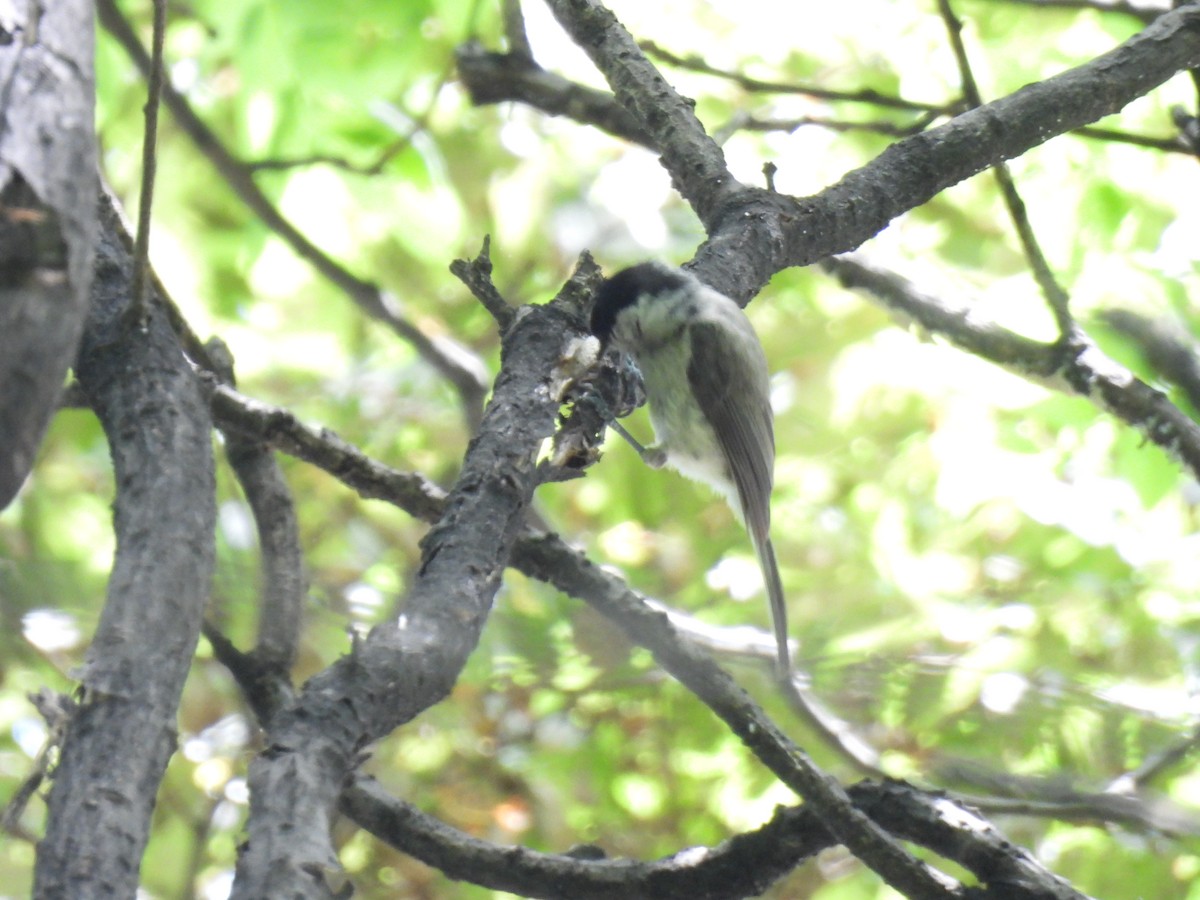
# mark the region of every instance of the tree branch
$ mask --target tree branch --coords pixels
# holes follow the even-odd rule
[[[229,385],[212,385],[211,399],[214,417],[222,430],[233,431],[262,442],[326,471],[366,499],[385,499],[416,517],[429,522],[436,521],[443,512],[447,495],[443,489],[419,474],[402,472],[375,461],[328,429],[315,429],[301,423],[290,411],[245,397]]]
[[[130,319],[140,325],[146,317],[149,258],[149,244],[154,188],[157,169],[157,150],[158,118],[163,80],[163,62],[166,21],[166,0],[153,0],[152,48],[147,81],[147,100],[144,107],[145,120],[143,137],[141,182],[134,256],[134,278],[132,286],[132,302],[129,308]]]
[[[241,486],[253,515],[259,539],[262,578],[257,642],[253,655],[255,665],[277,671],[281,677],[286,676],[295,659],[302,628],[304,602],[307,590],[304,555],[300,544],[299,529],[293,497],[272,450],[266,442],[230,428],[226,433],[226,456]],[[214,337],[207,345],[208,356],[219,366],[221,379],[231,387],[235,384],[233,356],[224,343]]]
[[[715,848],[692,848],[656,862],[593,859],[572,853],[553,855],[512,847],[500,847],[467,835],[389,796],[374,782],[360,777],[344,796],[342,810],[389,844],[455,877],[529,897],[605,900],[635,897],[687,897],[699,900],[757,896],[793,867],[836,842],[819,812],[807,806],[777,809],[771,820],[760,828],[734,837]],[[946,797],[921,792],[901,782],[890,781],[882,784],[864,782],[848,789],[855,804],[892,833],[928,846],[972,872],[981,884],[960,893],[972,900],[1087,900],[968,809]]]
[[[836,838],[891,885],[910,898],[944,898],[960,896],[960,888],[914,858],[851,803],[842,786],[816,766],[806,753],[795,745],[712,658],[677,633],[664,614],[648,606],[616,577],[597,567],[564,545],[555,535],[520,542],[514,549],[513,564],[523,570],[571,595],[582,598],[625,631],[630,639],[651,650],[657,662],[704,702],[771,771],[815,809]]]
[[[721,149],[708,136],[696,118],[692,104],[676,92],[649,61],[628,32],[599,0],[547,0],[549,7],[559,22],[579,47],[585,51],[600,70],[612,89],[618,104],[642,124],[672,177],[676,188],[693,209],[709,232],[715,230],[723,205],[732,201],[742,188],[730,175]]]
[[[1006,163],[1000,161],[992,170],[1029,265],[1058,326],[1060,340],[1068,344],[1082,340],[1082,335],[1070,312],[1068,295],[1057,281],[1041,248],[1028,217],[1027,210]],[[969,107],[976,108],[983,105],[983,99],[976,83],[962,34],[962,23],[955,14],[949,0],[938,0],[938,7],[945,24],[952,50],[958,65],[964,93]]]
[[[450,265],[450,270],[472,293],[492,316],[502,334],[510,327],[516,314],[516,310],[506,302],[497,290],[491,280],[492,264],[490,257],[490,236],[485,236],[480,253],[474,260],[455,259]]]
[[[956,105],[957,101],[946,104],[934,104],[881,93],[873,89],[865,89],[852,91],[831,89],[817,85],[770,81],[749,77],[739,72],[723,70],[710,65],[697,55],[681,56],[665,49],[654,41],[644,40],[638,44],[646,53],[677,68],[709,75],[734,83],[748,92],[756,93],[797,94],[830,101],[860,103],[888,109],[938,113],[945,114]]]
[[[1165,396],[1104,355],[1087,337],[1073,347],[1038,342],[975,318],[968,307],[954,306],[924,293],[898,275],[878,269],[854,254],[822,260],[821,268],[837,277],[843,286],[862,291],[905,319],[916,323],[929,332],[946,338],[951,344],[1052,389],[1086,397],[1098,407],[1135,428],[1188,469],[1196,477],[1200,477],[1200,427]]]
[[[101,209],[101,229],[92,304],[76,370],[80,382],[103,425],[111,447],[117,487],[114,518],[118,549],[103,610],[83,671],[84,700],[70,721],[50,794],[46,836],[38,846],[34,894],[39,897],[92,897],[100,884],[114,896],[134,896],[159,782],[176,742],[175,723],[179,698],[191,663],[209,590],[214,557],[215,485],[208,400],[165,317],[152,308],[145,329],[129,329],[124,323],[133,277],[133,261],[123,244],[111,205]]]
[[[567,335],[577,332],[586,285],[593,286],[599,272],[582,265],[555,302],[529,308],[502,337],[502,366],[492,397],[440,520],[422,541],[422,560],[398,620],[377,626],[350,654],[309,681],[296,701],[276,714],[268,735],[268,749],[251,764],[249,779],[252,799],[247,842],[240,857],[233,898],[331,896],[320,873],[337,864],[330,845],[330,816],[361,749],[443,698],[452,687],[483,626],[538,479],[537,449],[554,431],[560,400],[549,385]]]
[[[707,229],[709,238],[696,255],[693,266],[706,282],[743,303],[749,300],[774,273],[787,266],[800,266],[858,247],[899,215],[922,204],[945,189],[1004,160],[1014,158],[1054,137],[1110,115],[1179,72],[1200,64],[1200,9],[1188,5],[1159,16],[1144,31],[1092,61],[960,115],[945,124],[897,142],[873,160],[815,196],[800,199],[740,185],[730,180],[720,150],[708,139],[687,102],[669,87],[610,13],[595,0],[550,0],[550,5],[573,38],[587,50],[612,87],[617,104],[641,120],[676,183]]]
[[[639,122],[615,102],[611,94],[584,86],[541,68],[533,60],[515,53],[504,54],[486,51],[480,43],[472,41],[461,45],[456,52],[459,76],[476,106],[494,104],[509,101],[519,101],[552,116],[566,116],[577,122],[593,125],[605,132],[643,146],[650,146],[651,138]]]
[[[961,114],[946,124],[894,144],[868,164],[846,175],[839,183],[799,203],[799,220],[788,228],[790,264],[799,265],[858,246],[896,216],[923,203],[950,186],[1004,160],[1015,158],[1051,138],[1115,112],[1177,73],[1200,63],[1200,10],[1191,5],[1169,12],[1120,46],[1083,65]]]
[[[1180,324],[1163,319],[1154,319],[1123,309],[1111,309],[1100,312],[1101,320],[1133,342],[1140,352],[1146,364],[1159,377],[1181,389],[1194,410],[1200,410],[1200,354],[1195,341]]]
[[[1196,151],[1177,135],[1167,138],[1134,134],[1121,131],[1093,126],[1085,126],[1072,132],[1073,134],[1090,139],[1125,144],[1157,150],[1162,152],[1196,156]]]

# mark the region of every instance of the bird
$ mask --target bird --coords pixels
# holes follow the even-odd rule
[[[610,423],[652,467],[670,466],[689,478],[707,484],[721,494],[748,531],[764,578],[777,646],[777,674],[786,678],[791,671],[785,599],[770,531],[770,508],[775,450],[768,366],[763,347],[749,319],[733,299],[708,286],[688,271],[650,260],[624,269],[601,282],[592,307],[589,328],[605,352],[610,347],[629,355],[641,373],[656,439],[654,445],[644,448],[614,420]]]

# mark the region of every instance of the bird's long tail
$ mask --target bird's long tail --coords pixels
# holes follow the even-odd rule
[[[764,536],[760,541],[752,536],[766,585],[777,648],[778,677],[786,678],[791,676],[791,665],[785,599],[774,550],[769,536]]]

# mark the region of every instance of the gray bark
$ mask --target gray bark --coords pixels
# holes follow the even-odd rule
[[[96,153],[93,114],[94,97],[92,5],[84,0],[62,0],[43,8],[32,0],[9,0],[0,4],[0,510],[9,504],[28,475],[78,344],[89,293],[95,235]]]
[[[129,328],[122,317],[131,293],[133,263],[111,208],[103,216],[92,303],[77,366],[79,380],[108,437],[115,469],[117,553],[106,602],[83,672],[83,696],[68,725],[49,798],[46,834],[37,851],[34,896],[43,900],[134,897],[159,783],[176,744],[175,715],[198,637],[214,559],[215,489],[208,396],[157,305],[143,328]]]

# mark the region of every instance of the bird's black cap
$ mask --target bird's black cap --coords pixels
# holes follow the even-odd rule
[[[681,271],[656,262],[646,262],[622,270],[604,282],[598,290],[591,314],[590,330],[603,344],[607,344],[616,323],[616,318],[621,311],[637,302],[641,295],[654,295],[680,289],[688,283],[686,277]]]

